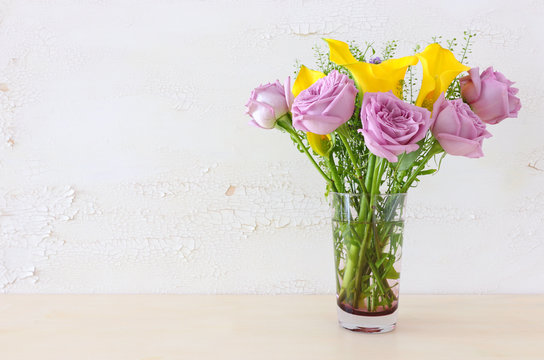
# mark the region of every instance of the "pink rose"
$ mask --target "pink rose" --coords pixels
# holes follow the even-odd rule
[[[364,137],[366,145],[371,152],[377,156],[385,158],[391,162],[398,162],[397,156],[405,152],[409,153],[419,149],[418,141],[424,138],[431,125],[431,114],[428,110],[405,102],[399,99],[390,91],[388,92],[365,93],[363,100],[361,112],[362,129],[358,130]]]
[[[515,83],[508,80],[501,72],[494,72],[492,67],[488,67],[480,76],[478,68],[473,68],[469,70],[469,75],[460,79],[461,93],[463,98],[471,107],[474,112],[479,116],[481,120],[489,124],[496,124],[509,117],[517,117],[519,111],[521,107],[521,103],[519,98],[515,96],[519,90],[510,86]]]
[[[246,105],[247,109],[247,113],[251,118],[249,124],[265,129],[273,129],[277,120],[288,112],[292,101],[293,96],[290,87],[290,78],[288,78],[284,87],[278,80],[274,83],[262,85],[253,90]]]
[[[357,90],[353,82],[349,77],[334,70],[325,77],[320,79],[311,86],[300,93],[294,100],[292,108],[293,122],[293,127],[296,129],[317,134],[324,135],[331,133],[350,119],[354,112]]]
[[[438,100],[434,103],[433,110],[433,123],[431,131],[442,147],[448,154],[476,158],[483,156],[482,147],[483,140],[492,136],[486,129],[485,123],[471,110],[469,106],[460,99],[449,101],[444,98],[443,92]]]

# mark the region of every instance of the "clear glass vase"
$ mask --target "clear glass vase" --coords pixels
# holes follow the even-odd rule
[[[406,194],[358,194],[330,193],[329,197],[332,220],[332,230],[334,245],[335,270],[338,320],[341,326],[349,330],[373,333],[381,333],[394,330],[396,324],[399,295],[400,265]]]

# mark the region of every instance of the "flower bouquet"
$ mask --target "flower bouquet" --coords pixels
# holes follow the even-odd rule
[[[315,47],[318,71],[300,65],[293,86],[289,77],[283,86],[279,81],[258,87],[252,93],[246,106],[252,125],[265,129],[278,129],[289,135],[300,152],[304,153],[325,181],[331,210],[334,247],[338,320],[344,328],[366,332],[385,332],[395,329],[399,294],[400,264],[406,194],[422,177],[436,172],[446,154],[475,158],[483,157],[482,146],[484,139],[491,137],[486,125],[494,125],[509,117],[516,117],[521,105],[516,89],[504,75],[490,67],[481,73],[477,67],[471,68],[465,65],[474,34],[466,32],[458,61],[454,55],[455,39],[447,42],[447,49],[435,41],[421,51],[417,46],[414,55],[392,58],[398,43],[388,42],[380,58],[370,43],[362,47],[331,39],[324,39],[330,49],[328,54]]]

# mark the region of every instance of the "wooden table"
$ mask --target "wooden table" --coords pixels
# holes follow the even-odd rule
[[[180,295],[1,295],[0,300],[0,360],[34,359],[106,360],[113,359],[161,360],[172,359],[313,359],[404,359],[454,359],[458,360],[479,359],[544,359],[544,295],[517,296],[513,295],[487,296],[425,296],[403,295],[401,299],[398,328],[392,333],[376,335],[350,332],[337,326],[334,296],[202,296]]]

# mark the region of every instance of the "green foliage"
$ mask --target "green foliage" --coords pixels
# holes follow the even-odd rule
[[[398,41],[396,40],[393,40],[386,42],[382,55],[382,60],[384,61],[390,59],[394,57],[398,46]]]
[[[411,103],[411,104],[415,104],[417,97],[417,90],[416,88],[418,84],[418,79],[416,74],[416,70],[414,66],[409,66],[407,70],[407,80],[404,81],[403,88],[403,92],[404,100]],[[416,45],[413,50],[413,55],[421,51],[421,45]]]
[[[302,64],[301,63],[299,59],[295,60],[293,75],[293,78],[296,79],[300,70]]]
[[[315,62],[318,70],[326,74],[330,73],[331,71],[336,70],[345,74],[348,72],[342,67],[330,61],[328,51],[323,48],[323,47],[318,45],[314,45],[313,47]]]
[[[475,32],[469,31],[465,31],[464,34],[464,40],[465,42],[462,48],[462,52],[461,56],[459,60],[462,63],[467,65],[468,63],[467,58],[468,54],[472,54],[472,44],[473,46],[472,39],[478,34]]]
[[[464,31],[464,42],[460,50],[458,47],[458,43],[456,39],[448,40],[448,49],[452,51],[455,55],[456,52],[458,55],[457,57],[460,62],[468,66],[468,55],[472,53],[473,38],[476,36],[476,33],[471,31]],[[465,75],[460,74],[452,83],[449,87],[446,93],[445,97],[448,99],[456,99],[461,97],[460,84],[459,79]]]
[[[350,51],[355,58],[359,61],[363,62],[367,61],[367,56],[369,58],[375,55],[376,52],[374,48],[372,43],[365,43],[365,45],[360,47],[353,41],[348,42]]]
[[[421,152],[421,148],[419,148],[419,149],[413,152],[407,154],[403,154],[400,158],[398,162],[397,169],[399,171],[403,171],[408,170],[411,168]]]

